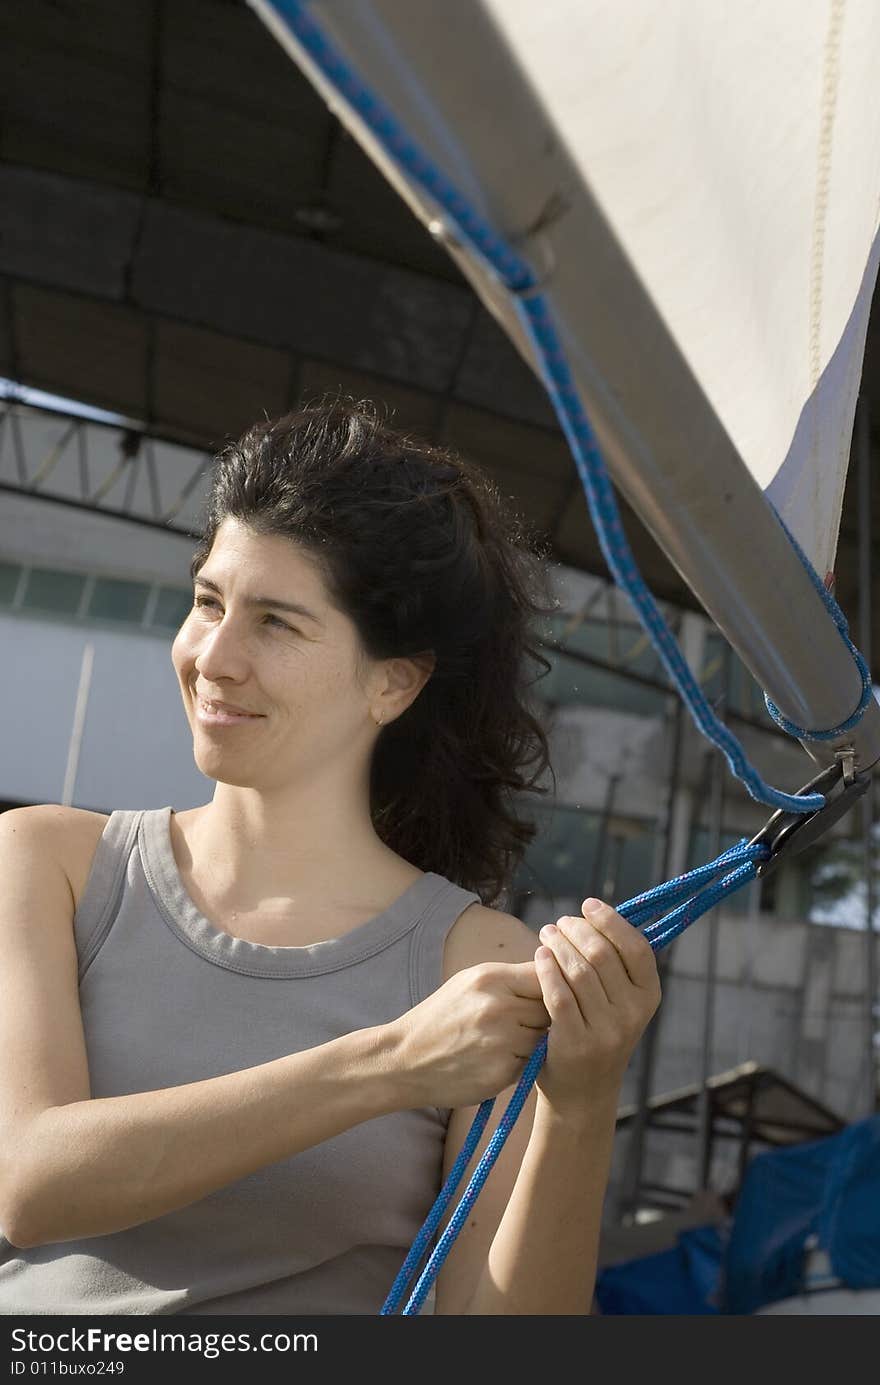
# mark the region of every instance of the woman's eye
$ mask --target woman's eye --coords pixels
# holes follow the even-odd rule
[[[197,607],[218,607],[219,603],[215,599],[204,596],[196,596],[193,604]],[[273,622],[281,628],[296,633],[293,628],[276,616],[268,613],[265,619],[268,622]]]

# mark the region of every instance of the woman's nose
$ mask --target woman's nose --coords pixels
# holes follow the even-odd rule
[[[241,634],[227,618],[216,623],[211,630],[203,632],[195,658],[195,667],[209,682],[225,677],[239,678],[247,663],[247,651]]]

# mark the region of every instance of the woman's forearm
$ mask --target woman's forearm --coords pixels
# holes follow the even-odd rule
[[[539,1094],[531,1135],[514,1187],[490,1248],[486,1264],[464,1312],[469,1315],[587,1315],[591,1312],[604,1196],[610,1167],[616,1119],[617,1090],[595,1097],[573,1122],[558,1118]]]
[[[114,1233],[175,1211],[257,1170],[317,1144],[357,1124],[405,1105],[396,1071],[396,1037],[391,1025],[356,1031],[314,1048],[244,1070],[188,1084],[123,1096],[86,1100],[45,1110],[27,1127],[18,1164],[21,1173],[5,1234],[19,1248]]]

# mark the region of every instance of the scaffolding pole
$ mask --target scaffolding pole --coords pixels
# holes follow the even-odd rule
[[[714,1030],[719,919],[717,905],[706,916],[704,925],[707,939],[707,948],[703,1016],[703,1038],[696,1142],[697,1191],[709,1189],[710,1185],[712,1140],[712,1119],[711,1100],[708,1083],[711,1076]],[[711,767],[710,843],[707,858],[713,861],[721,852],[725,791],[725,773],[720,753],[713,749],[707,753]],[[718,714],[723,722],[730,681],[730,652],[726,644],[723,648],[722,671],[723,702]]]
[[[651,1093],[663,1008],[662,1003],[647,1029],[639,1046],[638,1086],[636,1100],[636,1113],[630,1130],[616,1218],[621,1221],[635,1212],[639,1198],[644,1162],[649,1097]],[[684,702],[676,697],[672,716],[673,732],[669,783],[661,845],[653,878],[660,881],[669,880],[672,855],[674,823],[679,790],[684,722]],[[665,985],[670,960],[669,950],[660,953],[656,960],[662,989]]]
[[[874,831],[874,785],[862,798],[862,818],[866,904],[865,936],[866,1034],[865,1068],[866,1072],[866,1110],[869,1115],[878,1110],[877,1054],[875,1045],[877,990],[877,962],[874,920],[875,898],[873,835]],[[861,394],[858,401],[856,421],[859,515],[859,624],[860,648],[870,669],[871,665],[872,595],[871,591],[872,569],[871,557],[872,497],[870,419],[867,398]]]

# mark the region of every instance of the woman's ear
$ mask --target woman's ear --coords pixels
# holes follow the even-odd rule
[[[386,689],[382,697],[382,703],[387,709],[385,719],[386,723],[400,715],[413,703],[431,676],[436,666],[436,659],[433,651],[425,651],[417,655],[391,658],[386,663]]]

